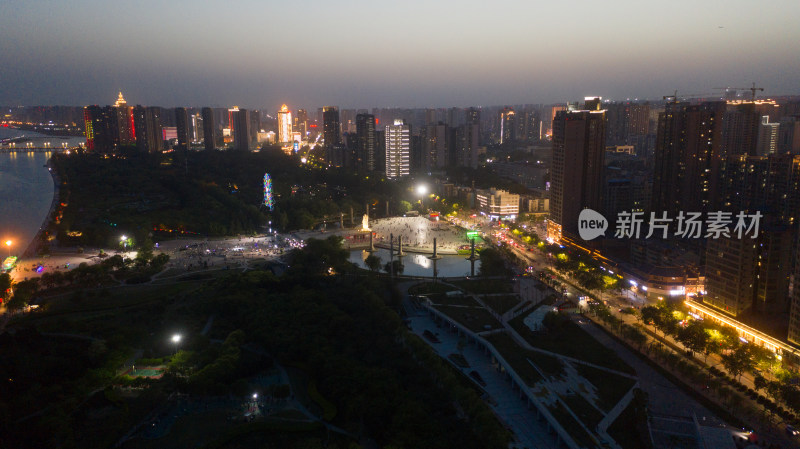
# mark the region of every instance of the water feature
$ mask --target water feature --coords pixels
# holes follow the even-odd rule
[[[453,277],[468,276],[470,273],[470,263],[465,255],[446,255],[437,261],[438,277]],[[402,258],[404,267],[403,275],[433,277],[433,261],[428,258],[429,254],[418,254],[406,252],[406,256]],[[369,254],[366,250],[352,250],[350,254],[349,260],[361,267],[366,268],[364,261]],[[374,254],[380,258],[381,262],[381,267],[385,266],[389,261],[389,249],[377,248]],[[480,261],[475,261],[475,270],[477,275],[480,265]]]

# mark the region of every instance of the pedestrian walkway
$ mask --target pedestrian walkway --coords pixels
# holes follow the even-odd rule
[[[536,448],[558,448],[555,437],[549,433],[546,422],[537,420],[535,411],[528,409],[525,401],[519,397],[519,393],[513,390],[512,386],[496,368],[492,365],[490,356],[483,352],[476,345],[467,345],[459,352],[458,345],[459,335],[439,330],[430,316],[426,314],[410,317],[411,330],[422,338],[423,331],[427,330],[437,335],[441,343],[431,344],[436,353],[446,359],[449,354],[461,353],[470,365],[467,369],[455,367],[468,376],[474,369],[487,384],[483,388],[492,399],[490,403],[491,408],[498,416],[512,431],[519,446],[531,449]]]
[[[641,389],[649,395],[648,408],[658,414],[681,416],[689,416],[693,413],[697,416],[702,425],[713,426],[724,426],[725,422],[715,415],[705,407],[692,398],[622,344],[617,341],[595,325],[589,322],[581,324],[582,328],[603,345],[611,349],[621,358],[636,371]]]

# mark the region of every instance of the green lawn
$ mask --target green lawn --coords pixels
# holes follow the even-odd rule
[[[538,382],[542,380],[542,376],[531,364],[532,361],[543,373],[550,375],[557,375],[564,370],[560,361],[553,357],[531,351],[526,351],[518,346],[514,340],[506,333],[492,334],[486,338],[495,348],[529,387],[533,387]]]
[[[642,431],[646,432],[646,428],[636,424],[648,418],[637,415],[635,401],[632,401],[608,428],[608,434],[624,449],[633,449],[646,448],[650,447],[649,441],[650,437],[647,433],[643,433]]]
[[[566,321],[559,329],[543,334],[534,333],[523,323],[526,313],[510,321],[513,328],[533,346],[619,371],[631,374],[635,374],[634,370],[629,366],[610,349],[602,345],[572,321]]]
[[[513,282],[506,279],[476,279],[474,280],[453,281],[453,284],[458,286],[463,289],[472,293],[479,294],[508,293],[513,293]]]
[[[572,415],[571,416],[560,402],[554,405],[548,406],[550,412],[575,441],[580,446],[586,448],[593,448],[597,446],[593,437],[589,434],[580,426]]]
[[[453,295],[449,296],[444,294],[431,294],[427,296],[433,304],[442,305],[457,305],[473,307],[480,308],[482,306],[470,296],[458,295]]]
[[[588,429],[592,430],[596,429],[597,424],[603,419],[603,414],[591,405],[584,397],[579,394],[574,394],[570,395],[559,396],[567,405],[574,414],[580,418],[580,419]]]
[[[445,305],[436,305],[435,308],[445,314],[474,332],[481,332],[502,327],[500,323],[485,308],[479,307],[469,307]]]
[[[448,285],[440,283],[427,282],[412,286],[409,290],[410,294],[420,295],[424,295],[442,293],[447,293],[445,292],[456,290],[456,289]]]
[[[617,404],[634,385],[636,380],[617,375],[590,366],[574,363],[578,373],[596,387],[599,400],[599,406],[607,412]]]
[[[500,296],[483,296],[481,299],[486,305],[500,314],[504,313],[518,305],[520,302],[519,296],[515,295],[504,295]]]

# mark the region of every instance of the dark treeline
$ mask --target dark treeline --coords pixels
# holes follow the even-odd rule
[[[82,153],[54,156],[54,165],[61,179],[61,204],[56,213],[59,218],[51,230],[61,243],[71,245],[106,246],[117,244],[121,234],[133,235],[135,243],[150,233],[165,237],[181,235],[216,236],[261,232],[270,220],[280,230],[310,228],[325,218],[344,214],[349,222],[350,210],[359,218],[367,204],[381,213],[385,213],[385,202],[396,197],[402,186],[387,182],[379,176],[362,176],[336,169],[322,170],[310,168],[278,151],[246,152],[225,151],[151,154],[131,152],[115,155]],[[263,175],[270,172],[273,183],[273,194],[277,204],[271,213],[263,205]],[[392,214],[398,210],[399,204],[390,204]]]
[[[405,328],[399,316],[400,295],[390,284],[372,275],[356,272],[336,236],[325,240],[309,240],[307,247],[292,254],[289,270],[280,279],[268,271],[255,270],[227,275],[198,287],[188,283],[143,290],[96,290],[79,299],[67,296],[44,305],[40,311],[11,322],[13,333],[2,334],[0,349],[0,415],[9,418],[0,421],[1,447],[109,447],[177,391],[201,401],[209,397],[249,397],[257,387],[252,380],[280,365],[291,372],[292,388],[285,384],[259,392],[281,400],[290,394],[310,398],[308,408],[322,419],[344,429],[350,437],[340,436],[348,441],[307,444],[301,447],[348,447],[505,448],[510,436],[485,404],[475,386],[432,351],[428,345]],[[116,374],[136,349],[144,351],[136,364],[166,364],[167,372],[161,380],[149,380]],[[310,439],[315,434],[293,430],[269,434],[261,433],[262,420],[236,427],[260,444],[291,434]],[[178,352],[164,340],[176,329],[183,329],[184,340]],[[227,434],[210,435],[205,447],[254,447],[242,444],[214,445],[227,439]],[[211,316],[214,324],[207,336],[200,333]],[[88,338],[68,338],[66,334],[92,336]],[[172,432],[185,432],[187,428],[176,426]]]

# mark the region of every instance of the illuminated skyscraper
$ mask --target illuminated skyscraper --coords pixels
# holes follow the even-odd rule
[[[390,179],[410,175],[410,149],[411,127],[405,123],[402,119],[396,119],[393,125],[387,125],[385,131],[386,153],[386,177]]]
[[[192,143],[198,143],[202,142],[203,138],[203,121],[201,113],[195,113],[190,116],[192,126],[191,139]]]
[[[725,102],[705,102],[696,106],[681,102],[666,103],[664,112],[659,114],[652,193],[650,210],[657,213],[667,212],[668,217],[676,217],[679,211],[708,211],[713,201],[720,155],[722,120],[725,109]]]
[[[500,120],[499,143],[501,144],[511,142],[516,140],[516,119],[514,110],[510,107],[505,107],[500,113]]]
[[[792,252],[797,234],[797,212],[800,208],[800,156],[792,155],[749,156],[744,154],[725,158],[720,165],[718,200],[713,209],[729,212],[733,218],[732,226],[737,223],[736,215],[741,212],[751,214],[757,211],[762,214],[757,239],[747,235],[740,239],[736,234],[735,229],[731,227],[730,237],[709,238],[707,242],[706,261],[706,294],[703,301],[708,305],[733,316],[760,314],[765,315],[784,315],[788,310]]]
[[[601,193],[603,189],[603,182],[606,124],[605,111],[591,108],[596,103],[593,98],[587,97],[585,110],[567,111],[558,111],[553,124],[553,151],[551,195],[550,203],[551,217],[547,226],[547,236],[557,242],[564,237],[575,239],[578,234],[578,217],[581,209],[588,208],[598,211],[602,208]]]
[[[356,117],[356,131],[357,141],[356,156],[358,161],[357,165],[357,169],[361,171],[374,171],[375,167],[375,152],[376,148],[375,135],[375,119],[373,115],[369,114],[358,114]]]
[[[322,108],[323,122],[323,133],[324,143],[328,148],[341,143],[340,130],[340,124],[338,107],[334,106],[326,106]]]
[[[294,124],[295,132],[300,132],[303,140],[307,139],[308,133],[308,117],[307,113],[305,109],[298,109],[296,113]]]
[[[116,122],[116,109],[109,107],[101,107],[97,105],[93,105],[84,107],[84,119],[87,144],[87,150],[100,153],[109,153],[114,151],[116,147],[114,138],[115,130],[114,125]]]
[[[119,146],[126,146],[133,145],[135,141],[132,108],[128,105],[120,91],[114,106],[116,109],[116,121],[118,138],[117,138]]]
[[[283,145],[287,144],[292,141],[292,116],[286,104],[283,104],[278,114],[278,137],[279,143]]]
[[[757,146],[756,153],[760,156],[765,156],[777,153],[777,147],[779,123],[773,123],[769,122],[769,116],[762,116],[762,119],[759,128],[757,140]]]

